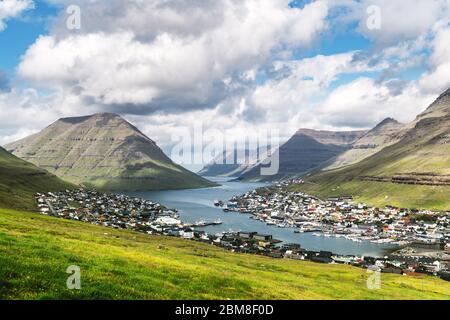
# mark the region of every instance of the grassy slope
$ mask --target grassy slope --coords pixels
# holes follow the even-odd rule
[[[272,299],[449,299],[450,284],[436,278],[426,277],[417,278],[382,274],[382,290],[366,290],[367,275],[364,270],[343,265],[326,265],[286,260],[277,260],[258,256],[233,254],[209,245],[173,238],[161,237],[103,228],[82,223],[51,218],[31,213],[0,209],[0,299],[52,299],[56,298],[107,299],[123,298],[128,299]],[[68,291],[65,286],[67,275],[64,270],[71,265],[81,266],[81,291]]]
[[[4,207],[20,209],[30,209],[35,208],[34,194],[39,191],[54,191],[63,189],[72,186],[53,175],[30,164],[8,153],[0,147],[0,206]]]
[[[15,155],[44,169],[66,181],[73,183],[104,190],[154,190],[211,187],[217,185],[205,179],[172,162],[157,145],[132,125],[116,114],[101,114],[85,117],[62,119],[54,123],[40,132],[5,146],[8,150],[12,150]]]
[[[352,195],[355,197],[355,201],[368,203],[373,206],[377,206],[382,207],[388,205],[393,205],[399,207],[439,210],[450,210],[450,187],[426,186],[397,184],[382,182],[354,181],[346,181],[337,176],[330,176],[324,175],[314,179],[317,183],[310,183],[303,185],[294,185],[290,186],[290,190],[295,191],[302,191],[323,198],[334,196]]]
[[[402,207],[412,207],[428,209],[450,210],[450,186],[435,186],[409,185],[380,182],[372,182],[362,181],[357,177],[364,176],[391,176],[403,172],[432,172],[440,174],[450,174],[450,145],[431,143],[434,137],[444,134],[448,127],[443,125],[441,130],[431,130],[427,128],[415,129],[413,138],[406,138],[399,142],[356,164],[344,168],[316,173],[306,178],[309,184],[292,186],[291,190],[302,190],[321,197],[340,195],[354,195],[358,200],[367,202],[373,205],[394,205]]]

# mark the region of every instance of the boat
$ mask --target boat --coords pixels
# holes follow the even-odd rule
[[[206,222],[203,220],[198,220],[200,221],[196,221],[193,225],[197,227],[201,227],[206,225]]]
[[[222,207],[224,206],[224,202],[220,200],[215,200],[214,203],[215,206],[218,207]]]

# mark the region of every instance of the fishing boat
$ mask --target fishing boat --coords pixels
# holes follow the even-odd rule
[[[224,202],[220,200],[214,200],[214,205],[217,207],[222,207],[224,206]]]

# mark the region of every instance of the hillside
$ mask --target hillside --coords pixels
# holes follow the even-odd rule
[[[0,147],[0,207],[4,207],[22,209],[30,209],[35,207],[34,195],[36,192],[55,191],[73,186],[61,180],[55,176],[24,161],[12,155]]]
[[[280,166],[278,175],[264,177],[260,175],[261,165],[256,166],[241,176],[240,180],[274,180],[292,177],[299,176],[328,164],[331,161],[344,152],[350,149],[353,143],[366,133],[362,131],[337,132],[329,131],[319,131],[307,129],[300,129],[296,134],[280,147],[279,152]]]
[[[360,162],[342,169],[337,169],[326,172],[319,172],[307,177],[307,185],[294,187],[323,196],[346,194],[352,194],[367,202],[378,205],[390,204],[399,206],[450,210],[450,90],[447,90],[423,113],[407,126],[407,130],[399,141],[383,149],[377,153]]]
[[[366,285],[368,274],[365,270],[343,265],[327,265],[289,260],[279,260],[259,256],[234,254],[213,246],[185,240],[117,230],[67,220],[57,219],[31,213],[0,209],[0,299],[448,299],[450,284],[437,278],[427,277],[408,277],[391,274],[382,274],[382,288],[378,290],[368,290]],[[66,287],[67,275],[66,270],[71,265],[79,266],[81,271],[81,290],[70,291]]]
[[[334,169],[356,163],[380,151],[386,147],[397,142],[402,138],[406,131],[405,125],[400,123],[394,119],[390,118],[387,118],[365,134],[352,145],[352,148],[337,156],[337,158],[330,165],[325,168],[325,170]]]
[[[213,184],[178,165],[172,162],[155,143],[136,128],[118,115],[109,113],[101,113],[90,116],[60,119],[40,132],[6,146],[8,150],[17,156],[38,166],[70,182],[100,189],[115,190],[143,190],[191,188],[212,186]]]

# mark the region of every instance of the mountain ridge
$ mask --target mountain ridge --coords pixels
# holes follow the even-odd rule
[[[334,131],[307,129],[303,128],[298,130],[290,139],[279,148],[279,154],[280,166],[278,174],[264,177],[260,175],[261,164],[258,164],[239,178],[239,180],[250,181],[270,181],[300,176],[326,165],[333,159],[345,151],[351,148],[352,143],[362,136],[367,131]]]
[[[392,118],[386,118],[375,126],[374,128],[368,131],[353,144],[352,148],[337,156],[335,160],[330,165],[325,168],[325,170],[329,170],[344,167],[358,162],[380,151],[384,148],[399,141],[405,133],[405,125]]]
[[[448,196],[450,192],[450,180],[448,176],[450,172],[450,89],[436,99],[425,111],[418,115],[414,121],[409,124],[405,125],[405,132],[399,140],[367,158],[359,162],[343,168],[317,172],[305,178],[306,184],[297,188],[320,196],[333,196],[347,194],[352,194],[361,200],[378,205],[384,205],[388,204],[402,206],[450,210],[450,202]]]
[[[94,115],[65,118],[61,118],[45,128],[40,132],[5,146],[8,150],[19,157],[49,171],[70,182],[88,187],[110,190],[154,190],[204,187],[216,185],[198,176],[173,162],[158,146],[155,142],[130,123],[117,114],[113,113],[98,113]]]

